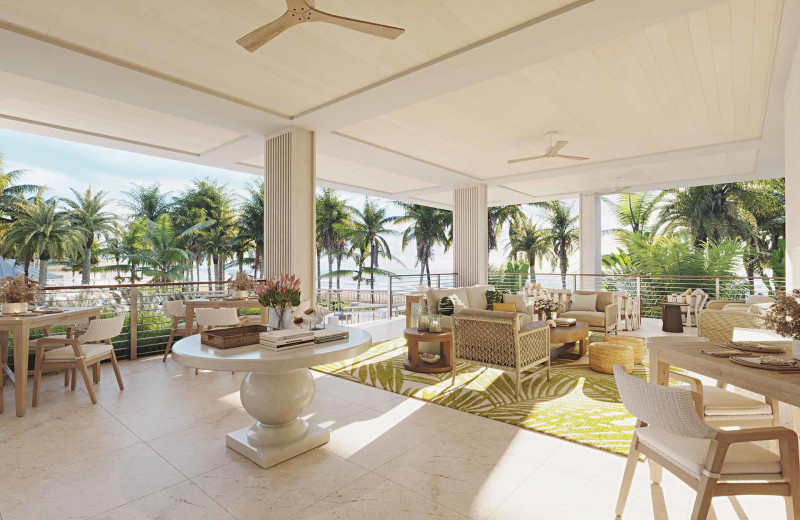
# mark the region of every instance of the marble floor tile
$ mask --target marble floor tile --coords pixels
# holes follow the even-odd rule
[[[349,417],[369,409],[361,405],[321,392],[316,392],[311,403],[304,411],[302,417],[310,422],[329,429],[334,427]]]
[[[187,481],[167,488],[92,518],[99,520],[235,520],[235,518],[227,512],[192,483]]]
[[[27,473],[23,476],[5,473],[0,478],[0,516],[5,520],[76,519],[91,517],[178,483],[184,480],[183,476],[161,457],[146,445],[140,443],[130,447],[64,466]]]
[[[293,517],[292,520],[429,520],[435,519],[450,520],[464,519],[465,517],[438,504],[374,474],[370,473],[330,495]]]
[[[344,380],[336,377],[330,377],[317,380],[316,389],[317,391],[359,404],[366,407],[372,407],[396,398],[397,394],[382,390],[369,386]]]
[[[266,470],[248,460],[230,463],[191,480],[202,490],[239,520],[280,520],[289,518],[323,498],[366,474],[366,470],[323,450],[313,450]]]

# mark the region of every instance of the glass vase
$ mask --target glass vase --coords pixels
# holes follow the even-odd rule
[[[421,304],[419,307],[417,322],[417,329],[420,331],[428,331],[430,326],[430,315],[429,310],[427,305]]]
[[[274,329],[287,329],[292,327],[292,307],[287,307],[283,308],[279,307],[268,307],[269,321],[269,326]]]

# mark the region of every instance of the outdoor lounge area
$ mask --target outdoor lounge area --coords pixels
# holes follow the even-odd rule
[[[176,0],[0,0],[0,520],[530,520],[800,520],[800,4],[800,0],[539,0],[532,1],[314,0],[180,1]]]

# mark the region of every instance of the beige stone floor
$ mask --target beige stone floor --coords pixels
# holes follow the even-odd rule
[[[64,388],[61,375],[46,376],[40,406],[18,420],[13,413],[13,387],[5,385],[6,413],[0,417],[0,520],[35,520],[91,518],[123,520],[160,519],[214,520],[219,519],[464,519],[612,519],[624,458],[485,419],[317,373],[317,393],[307,415],[309,420],[332,429],[331,443],[265,471],[225,447],[224,434],[252,423],[238,401],[241,374],[202,372],[197,376],[172,361],[153,357],[121,363],[127,390],[119,392],[109,366],[103,366],[98,405],[92,407],[81,383],[75,393]],[[650,486],[645,465],[640,464],[624,519],[686,519],[695,494],[686,486],[666,473],[662,487]],[[714,499],[717,519],[784,519],[782,498],[744,497],[737,501]]]

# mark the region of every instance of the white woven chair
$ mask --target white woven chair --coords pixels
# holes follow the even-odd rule
[[[186,315],[185,303],[181,300],[162,301],[162,310],[167,318],[172,320],[169,339],[165,349],[162,361],[165,362],[170,352],[173,341],[174,342],[175,336],[184,337],[186,333],[185,313]]]
[[[698,379],[675,371],[670,371],[669,378],[689,384],[690,390],[698,394],[703,404],[703,419],[708,423],[716,427],[747,427],[778,426],[780,422],[778,400],[766,397],[764,401],[753,398],[726,390],[727,383],[719,380],[715,386],[705,385]],[[708,338],[700,337],[670,337],[649,337],[646,342],[648,346],[653,344],[672,345],[702,343],[708,344]]]
[[[787,517],[791,520],[800,520],[800,462],[798,458],[798,441],[796,433],[784,427],[757,428],[733,431],[719,431],[701,420],[702,404],[699,395],[685,388],[666,387],[644,382],[628,374],[621,365],[614,368],[618,390],[625,407],[637,420],[616,508],[617,519],[622,517],[640,453],[648,457],[651,465],[651,479],[655,485],[661,482],[661,468],[666,468],[698,492],[691,516],[691,520],[705,520],[710,510],[712,498],[716,496],[749,495],[774,495],[786,497]],[[761,447],[756,442],[774,440],[779,442],[778,454]]]
[[[100,383],[99,363],[108,358],[111,362],[120,390],[124,390],[124,386],[111,340],[120,334],[124,325],[125,315],[120,315],[112,318],[91,320],[86,330],[75,337],[70,335],[45,337],[38,340],[36,344],[33,397],[32,406],[36,407],[38,403],[42,373],[49,372],[76,369],[81,373],[92,403],[97,404],[93,383]],[[87,369],[90,365],[93,370],[93,381],[90,381]],[[75,390],[75,376],[72,377],[72,390]],[[48,347],[58,347],[48,351]]]

